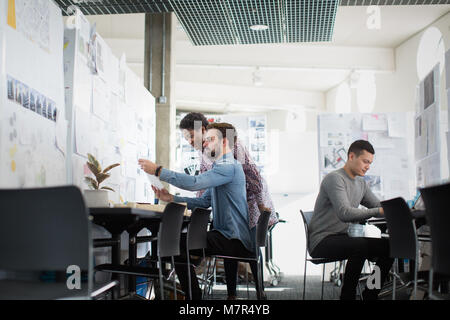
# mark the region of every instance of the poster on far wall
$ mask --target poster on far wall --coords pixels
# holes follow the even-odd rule
[[[402,113],[397,114],[379,113],[377,114],[324,114],[318,116],[319,152],[319,174],[320,182],[329,173],[343,167],[347,160],[348,148],[355,140],[368,140],[375,147],[375,155],[370,170],[364,178],[376,196],[381,200],[401,196],[409,200],[413,195],[411,191],[414,183],[414,168],[408,160],[408,138],[413,139],[406,132],[389,130],[391,120],[394,124],[398,122],[409,123],[408,114]],[[404,126],[406,131],[408,127]]]

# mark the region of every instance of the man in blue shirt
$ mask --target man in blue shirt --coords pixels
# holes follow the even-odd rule
[[[214,229],[208,232],[208,246],[206,250],[207,255],[218,254],[232,256],[253,256],[255,251],[254,235],[249,228],[245,176],[241,164],[233,157],[233,146],[237,137],[235,128],[231,124],[221,123],[216,123],[208,126],[204,144],[205,151],[214,162],[213,169],[198,176],[192,176],[167,170],[147,160],[139,160],[142,169],[149,174],[157,175],[162,180],[182,189],[193,191],[206,190],[200,198],[194,198],[180,197],[169,194],[167,190],[158,190],[153,187],[157,198],[167,202],[187,203],[189,209],[200,208],[212,208]],[[225,260],[224,264],[229,298],[234,298],[236,294],[236,271],[237,265]],[[184,291],[188,293],[188,279],[184,265],[176,265],[176,271]],[[201,291],[196,277],[191,277],[192,299],[201,299]],[[184,241],[182,243],[180,259],[186,256],[186,249],[183,245]],[[195,275],[193,267],[191,267],[191,274]]]

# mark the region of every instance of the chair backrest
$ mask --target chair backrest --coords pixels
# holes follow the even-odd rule
[[[303,220],[304,227],[306,240],[306,247],[309,248],[309,242],[308,229],[308,225],[310,224],[314,211],[306,211],[300,210],[301,215]]]
[[[257,224],[256,229],[256,246],[257,248],[266,246],[267,237],[268,229],[268,225],[271,213],[270,211],[262,211]]]
[[[188,249],[189,250],[203,249],[207,247],[207,229],[210,218],[210,210],[200,208],[196,208],[192,213],[189,224],[187,233]]]
[[[158,235],[158,256],[163,257],[178,256],[180,253],[180,245],[179,247],[181,231],[185,211],[186,207],[183,205],[175,203],[168,203],[165,208],[160,225]]]
[[[0,269],[16,271],[66,271],[69,266],[76,265],[82,270],[91,270],[93,265],[92,256],[92,242],[91,229],[88,215],[82,195],[79,189],[73,186],[33,189],[0,190]]]
[[[381,203],[387,223],[387,227],[389,236],[390,250],[390,256],[393,258],[406,258],[416,260],[417,240],[417,235],[415,226],[409,207],[403,198],[394,198],[394,199],[383,201]]]
[[[420,190],[425,204],[427,221],[430,227],[430,230],[432,242],[432,266],[434,271],[446,275],[450,275],[450,251],[448,247],[450,240],[450,207],[448,201],[450,197],[450,184],[441,185],[425,188]]]

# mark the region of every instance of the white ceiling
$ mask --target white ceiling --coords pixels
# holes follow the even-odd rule
[[[419,5],[415,6],[380,6],[381,20],[381,30],[368,30],[366,26],[367,19],[369,15],[365,6],[347,6],[339,7],[336,18],[334,35],[332,45],[382,47],[395,48],[410,37],[427,26],[450,10],[450,5],[430,5],[422,6]],[[145,16],[142,14],[130,14],[126,15],[87,16],[89,20],[97,23],[97,29],[104,38],[144,39],[144,34]],[[180,26],[177,35],[177,40],[182,41],[188,41],[188,38]]]
[[[294,90],[308,92],[324,93],[345,80],[354,69],[373,70],[380,72],[393,72],[395,67],[394,49],[450,11],[450,5],[429,5],[425,6],[380,6],[381,30],[369,30],[366,25],[369,15],[365,6],[339,7],[336,18],[334,35],[332,43],[313,43],[262,45],[193,47],[179,24],[177,28],[175,55],[176,63],[175,78],[177,82],[177,88],[189,84],[190,97],[176,96],[183,108],[196,108],[195,101],[199,101],[197,108],[205,108],[204,84],[213,84],[224,93],[218,95],[217,101],[213,101],[214,95],[207,96],[212,109],[220,108],[213,103],[227,104],[239,103],[239,97],[232,97],[226,102],[226,93],[229,88],[255,88],[260,90],[250,90],[256,95],[263,90],[275,89],[281,94]],[[117,56],[125,52],[129,63],[137,74],[143,77],[145,15],[140,14],[135,15],[89,16],[89,21],[97,23],[97,31],[109,44]],[[256,77],[261,80],[259,86],[255,86],[254,76],[257,69]],[[190,107],[180,101],[190,100]],[[251,99],[247,99],[246,104],[251,104]],[[180,95],[188,90],[181,89]]]
[[[335,31],[332,45],[377,47],[392,48],[397,47],[409,38],[447,13],[450,9],[450,5],[430,5],[426,6],[380,6],[381,30],[369,30],[366,25],[369,15],[365,6],[345,7],[339,7],[335,24]]]

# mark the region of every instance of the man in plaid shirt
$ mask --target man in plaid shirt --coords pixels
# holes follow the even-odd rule
[[[278,218],[275,211],[268,189],[266,181],[261,175],[255,163],[251,158],[247,149],[238,138],[233,151],[234,156],[242,165],[246,181],[246,187],[249,221],[249,225],[250,229],[255,228],[262,210],[268,209],[272,212],[269,222],[269,226],[278,222]],[[190,143],[190,145],[200,152],[201,159],[200,170],[203,173],[212,169],[213,162],[203,152],[203,137],[209,122],[203,114],[194,112],[188,114],[181,120],[180,125],[184,138]],[[234,292],[228,293],[228,299],[235,299],[235,289]],[[200,197],[204,192],[204,190],[197,192],[197,197]],[[237,275],[237,261],[234,261],[235,266],[233,266],[236,270]]]

